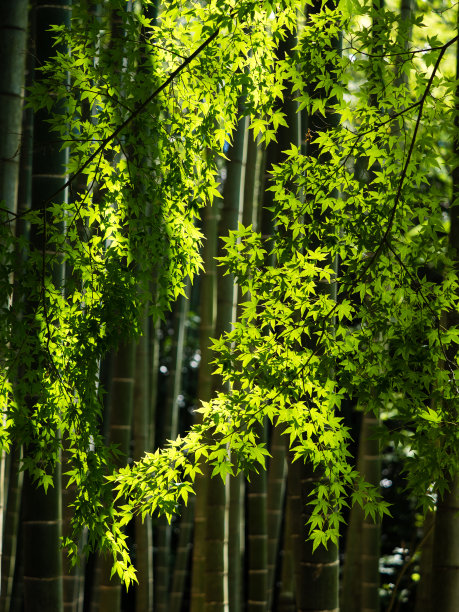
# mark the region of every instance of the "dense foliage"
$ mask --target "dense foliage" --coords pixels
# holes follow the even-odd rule
[[[446,322],[448,313],[458,310],[457,247],[449,242],[448,191],[433,170],[440,165],[443,173],[457,163],[444,142],[454,142],[456,80],[442,66],[456,39],[417,38],[422,46],[409,48],[408,27],[400,27],[395,12],[352,0],[305,15],[302,1],[167,2],[156,19],[146,0],[127,11],[123,0],[110,0],[107,13],[91,15],[75,6],[71,29],[54,26],[58,52],[31,93],[29,105],[52,113],[51,127],[69,152],[69,204],[56,204],[50,194],[24,216],[30,227],[30,240],[16,239],[10,228],[11,214],[4,212],[1,291],[8,295],[1,312],[2,444],[7,450],[13,438],[26,446],[24,466],[46,489],[63,445],[70,455],[69,484],[76,483],[73,548],[84,526],[89,528],[88,547],[100,546],[112,552],[116,570],[128,585],[134,577],[123,531],[133,515],[160,512],[170,517],[189,496],[203,460],[221,477],[263,467],[268,450],[257,438],[257,424],[265,419],[282,428],[297,461],[310,461],[321,475],[313,496],[310,523],[314,546],[337,539],[344,506],[353,501],[375,518],[388,510],[377,492],[356,472],[348,450],[350,435],[339,409],[345,397],[381,417],[381,437],[405,448],[407,484],[425,508],[458,471],[456,350],[459,328]],[[233,134],[239,110],[250,117],[251,133],[263,147],[275,141],[278,127],[286,124],[280,101],[293,93],[302,117],[303,148],[294,142],[271,172],[274,235],[267,237],[244,225],[225,238],[226,254],[219,263],[235,276],[245,296],[235,328],[214,342],[216,369],[232,386],[232,393],[221,393],[200,408],[204,419],[184,436],[122,469],[114,470],[115,448],[106,448],[100,429],[102,390],[99,380],[101,358],[122,340],[137,335],[145,303],[155,317],[162,317],[183,288],[186,277],[192,279],[201,270],[199,212],[220,196],[217,164]],[[278,46],[291,34],[298,38],[291,52],[280,58]],[[420,28],[423,17],[413,17],[409,27]]]

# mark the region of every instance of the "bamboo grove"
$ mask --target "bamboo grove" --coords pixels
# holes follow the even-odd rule
[[[417,610],[456,611],[459,604],[458,465],[459,224],[457,8],[450,2],[403,2],[266,0],[109,0],[9,2],[0,2],[2,38],[0,180],[1,187],[0,334],[2,610],[193,610],[379,610],[379,541],[383,517],[392,511],[380,493],[382,451],[394,448],[403,462],[404,494],[426,518],[419,554],[411,560],[422,567]],[[345,533],[344,570],[339,582],[339,540]],[[400,595],[398,584],[389,588],[388,611]],[[361,422],[360,437],[352,424],[356,414]]]

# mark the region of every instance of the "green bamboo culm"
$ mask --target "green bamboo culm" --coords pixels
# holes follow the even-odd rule
[[[132,422],[135,378],[135,367],[136,345],[135,341],[131,340],[120,345],[114,356],[113,376],[111,381],[110,398],[108,409],[108,415],[109,429],[107,442],[116,446],[120,454],[116,459],[117,468],[126,464],[130,451],[132,432]],[[113,563],[113,559],[103,556],[100,561],[100,579],[98,601],[100,612],[115,612],[121,610],[121,586],[117,576],[110,577]]]
[[[444,491],[439,497],[435,519],[433,553],[432,597],[431,606],[431,611],[440,610],[447,612],[452,612],[459,608],[459,524],[458,520],[459,504],[459,475],[450,476],[449,490]],[[449,210],[450,220],[449,247],[456,275],[459,271],[459,118],[459,86],[457,86],[453,139],[453,153],[454,159],[452,175],[452,205]],[[450,310],[446,315],[446,328],[453,328],[459,324],[459,313],[455,310]],[[451,348],[446,355],[450,363],[455,363],[457,356],[457,348]],[[445,410],[451,410],[451,421],[457,418],[457,408],[450,400],[449,407],[445,404]],[[459,44],[456,44],[456,79],[459,79]],[[459,11],[457,17],[457,29],[459,32]]]
[[[24,477],[23,514],[24,576],[24,612],[48,610],[63,611],[62,557],[60,547],[62,509],[61,504],[60,468],[56,465],[53,475],[53,486],[48,487],[47,493],[43,488],[37,489],[34,480],[28,472]],[[32,192],[32,208],[47,216],[44,204],[50,196],[65,184],[67,153],[58,143],[47,122],[48,114],[46,108],[35,113],[33,129]],[[40,67],[55,53],[52,34],[48,29],[51,24],[70,24],[70,2],[57,0],[46,1],[36,0],[32,6],[33,15],[36,68]],[[57,290],[62,289],[65,270],[59,254],[56,253],[52,270],[53,282]],[[32,247],[44,253],[47,249],[46,236],[33,232],[30,237]],[[63,190],[54,198],[54,202],[63,204],[68,194]],[[35,71],[35,79],[40,80],[40,73]],[[24,448],[24,457],[27,458],[28,449]],[[33,309],[34,305],[30,303],[29,308]]]
[[[179,526],[179,540],[177,546],[171,584],[170,605],[170,612],[181,612],[186,593],[188,570],[189,572],[190,544],[192,543],[193,531],[193,524],[195,497],[193,497],[188,500],[187,506],[182,509]]]
[[[145,452],[151,450],[150,443],[148,438],[151,414],[149,403],[150,392],[149,381],[149,351],[150,339],[149,335],[150,327],[146,306],[142,318],[142,334],[137,343],[135,359],[132,434],[133,442],[133,460],[137,461],[141,459]],[[153,609],[153,557],[152,520],[150,516],[143,518],[136,515],[135,520],[136,564],[138,583],[135,587],[135,600],[137,612]]]
[[[0,5],[0,85],[0,205],[7,213],[10,231],[13,235],[16,229],[15,216],[18,211],[18,187],[20,172],[21,142],[28,15],[28,2],[24,0],[13,2],[3,0]],[[0,547],[2,551],[1,572],[0,610],[9,610],[11,599],[16,558],[17,538],[17,528],[19,521],[19,508],[23,474],[18,470],[22,448],[15,443],[8,461],[4,450],[0,458]],[[1,293],[2,301],[7,294],[6,287]]]
[[[206,601],[205,610],[209,612],[223,612],[229,609],[229,560],[228,556],[229,534],[230,490],[229,479],[224,484],[218,477],[209,482],[207,497],[207,516],[212,517],[207,526],[206,543],[206,566],[205,579]],[[223,201],[218,226],[218,235],[222,237],[237,228],[242,219],[247,143],[246,135],[247,129],[247,120],[243,115],[240,102],[238,114],[239,118],[233,137],[233,142],[228,151],[227,173],[223,193]],[[236,316],[237,296],[237,286],[232,274],[225,274],[220,266],[217,270],[217,309],[215,337],[219,338],[226,332],[230,330]],[[222,385],[220,380],[214,379],[212,386],[213,393],[230,390],[228,384]],[[240,538],[238,533],[232,533],[233,545],[237,545]],[[237,610],[237,594],[233,589],[232,593],[233,603]],[[218,255],[223,256],[223,246],[221,241],[218,246]],[[239,554],[233,549],[237,559]]]
[[[232,145],[229,151],[229,160],[226,165],[227,175],[224,187],[224,196],[222,216],[220,223],[220,231],[227,232],[232,229],[247,216],[253,219],[253,199],[256,195],[254,185],[250,188],[248,184],[252,182],[254,175],[249,173],[256,171],[254,167],[247,168],[249,144],[248,121],[244,114],[244,104],[241,100],[238,105],[238,119]],[[241,474],[226,483],[226,499],[228,542],[228,598],[229,610],[237,612],[241,610],[243,595],[242,589],[244,548],[244,515],[243,510],[244,494],[244,482]],[[218,291],[218,315],[217,320],[218,334],[223,333],[222,324],[225,325],[224,315],[233,317],[227,321],[227,331],[235,319],[235,312],[238,296],[238,289],[231,275],[223,277],[219,272],[217,279]],[[222,296],[232,296],[232,304],[222,302]],[[252,197],[249,196],[248,189],[252,189]]]
[[[270,449],[271,457],[268,464],[268,471],[266,487],[267,513],[267,565],[268,569],[267,582],[267,601],[268,609],[275,610],[275,579],[281,546],[282,529],[283,515],[286,509],[285,500],[287,481],[286,439],[282,437],[282,429],[276,425],[271,432]],[[269,144],[266,156],[266,171],[272,170],[273,165],[281,162],[285,156],[284,152],[293,145],[300,148],[301,144],[301,115],[298,111],[298,105],[290,91],[285,91],[283,99],[281,109],[285,116],[287,125],[280,125],[277,132],[277,141]],[[269,174],[265,171],[264,197],[263,201],[264,205],[261,211],[261,230],[266,240],[272,242],[276,230],[274,216],[268,208],[274,205],[273,193],[266,190],[269,186]],[[297,43],[297,35],[290,33],[279,44],[277,55],[281,61],[289,56]],[[268,259],[271,265],[275,264],[272,253]],[[291,592],[287,585],[282,584],[282,589],[286,586],[287,592]],[[287,547],[291,551],[290,542]]]
[[[267,518],[268,540],[268,558],[267,562],[268,570],[268,610],[274,610],[275,580],[277,568],[280,561],[279,554],[281,547],[282,526],[285,508],[286,479],[287,475],[286,452],[286,438],[282,436],[281,427],[273,427],[271,434],[270,450],[271,458],[269,459],[267,479]]]
[[[0,201],[5,200],[3,205],[12,213],[17,212],[17,199],[19,170],[23,100],[23,90],[24,86],[27,30],[28,4],[27,0],[20,0],[13,2],[2,0],[0,4],[0,56],[2,60],[0,64],[0,132],[2,136],[0,140]],[[14,221],[13,214],[10,221]]]
[[[379,521],[374,521],[369,517],[365,517],[363,510],[355,504],[351,511],[346,544],[345,564],[343,570],[342,590],[340,603],[342,612],[358,612],[362,610],[378,612],[379,608],[379,564],[381,525]],[[371,414],[363,413],[362,418],[361,429],[359,439],[359,450],[357,468],[366,481],[378,488],[381,478],[381,460],[379,442],[375,434],[379,420]]]
[[[172,323],[172,342],[170,352],[170,365],[166,381],[161,411],[158,415],[162,425],[159,438],[157,440],[157,446],[162,447],[170,440],[175,439],[178,433],[179,405],[179,397],[182,387],[182,374],[186,333],[186,324],[189,307],[189,298],[190,285],[188,281],[185,295],[179,296],[173,308]],[[159,612],[166,612],[170,606],[171,585],[172,579],[172,527],[165,517],[159,517],[154,531],[155,547],[155,604]]]
[[[288,462],[288,503],[291,516],[293,558],[295,570],[295,598],[298,612],[317,611],[337,611],[339,607],[339,567],[338,546],[333,542],[328,543],[327,548],[320,546],[314,550],[313,544],[308,538],[309,520],[311,516],[309,501],[311,493],[324,478],[324,466],[316,467],[309,460],[305,463],[293,462],[289,453]],[[332,127],[337,125],[339,118],[327,112],[325,119],[318,113],[310,114],[303,112],[301,118],[301,135],[308,133],[313,135],[324,129],[324,125]],[[312,143],[312,139],[306,139],[304,146],[306,155],[321,161],[317,145]],[[336,301],[336,283],[328,283],[319,288],[320,292],[327,295]],[[311,83],[308,87],[310,98],[325,97],[323,89]],[[307,16],[317,13],[322,9],[322,2],[315,2],[307,8]],[[340,50],[341,40],[338,35],[334,41],[334,48]],[[337,260],[327,262],[337,273]],[[326,4],[333,9],[336,3],[332,0]],[[313,194],[303,194],[307,198],[314,200]],[[315,210],[313,214],[319,218],[323,214]],[[333,333],[334,322],[333,318],[329,323]],[[317,248],[318,244],[309,244],[308,248]],[[334,373],[330,371],[329,376],[333,377]],[[332,195],[338,197],[335,190]]]
[[[6,504],[3,528],[3,539],[2,562],[0,605],[0,612],[9,612],[12,598],[17,557],[18,535],[18,530],[20,522],[20,510],[22,491],[23,477],[23,473],[20,469],[22,450],[20,446],[14,445],[10,455],[9,467],[9,477],[7,481],[7,491]]]
[[[207,206],[203,212],[203,232],[206,237],[203,245],[202,254],[204,269],[200,282],[200,317],[199,342],[201,359],[199,368],[198,387],[197,396],[203,401],[210,401],[212,394],[212,353],[210,349],[210,338],[215,337],[215,329],[217,306],[216,264],[218,219],[217,203],[212,206]],[[196,493],[194,521],[191,587],[191,612],[203,612],[205,603],[205,572],[207,509],[207,492],[209,485],[211,470],[207,463],[202,465],[202,475],[197,475],[195,489]]]

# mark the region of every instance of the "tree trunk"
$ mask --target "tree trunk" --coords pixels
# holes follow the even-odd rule
[[[9,612],[13,588],[13,582],[16,564],[16,555],[18,539],[18,531],[20,524],[20,513],[22,489],[23,477],[23,473],[20,469],[20,464],[22,451],[21,447],[14,445],[10,453],[9,472],[5,517],[3,528],[2,565],[0,606],[0,612]]]
[[[312,491],[323,478],[323,474],[320,468],[314,469],[312,463],[292,462],[290,454],[288,460],[288,502],[290,507],[292,543],[295,568],[295,588],[296,606],[298,612],[315,611],[337,611],[339,607],[338,599],[339,585],[339,569],[338,546],[331,542],[326,547],[320,546],[314,550],[312,543],[308,538],[308,522],[310,515],[308,501]],[[318,113],[311,115],[303,113],[301,117],[301,128],[302,134],[309,130],[314,134],[322,132],[327,125],[332,126],[337,124],[338,118],[328,114],[325,118]],[[317,145],[306,140],[305,154],[312,158],[318,158]],[[321,287],[319,291],[327,294],[336,301],[336,283],[332,283]],[[309,93],[312,98],[320,98],[324,95],[320,87],[314,88],[311,84]],[[308,15],[322,10],[322,3],[315,2],[306,9]],[[337,260],[326,262],[337,270]],[[337,36],[334,43],[339,49],[341,37]],[[333,9],[336,3],[332,1],[327,4]],[[319,245],[310,244],[308,248],[314,248]],[[330,326],[334,326],[334,321],[330,320]],[[333,371],[328,375],[333,378]]]
[[[351,511],[348,529],[342,591],[341,606],[342,612],[377,612],[379,608],[379,572],[380,538],[381,525],[375,522],[369,517],[365,518],[363,510],[356,504]],[[367,482],[378,487],[380,480],[380,458],[379,441],[374,436],[373,432],[378,423],[378,419],[369,414],[363,414],[359,442],[359,454],[357,468]]]
[[[17,0],[13,2],[4,0],[0,4],[0,56],[2,60],[0,64],[0,132],[2,136],[0,140],[0,200],[4,200],[6,208],[14,214],[17,209],[17,202],[19,167],[21,144],[23,94],[25,71],[28,6],[27,0]],[[10,219],[14,222],[14,216]]]
[[[423,537],[424,541],[421,550],[421,555],[419,571],[421,577],[416,589],[416,595],[415,612],[422,612],[429,611],[431,607],[433,553],[434,533],[433,529],[434,525],[435,516],[434,512],[429,511],[424,518],[423,531]]]
[[[23,481],[23,473],[20,469],[20,462],[23,449],[14,443],[9,464],[9,474],[3,533],[0,609],[4,612],[8,612],[18,608],[20,604],[13,599],[15,593],[21,596],[22,602],[22,578],[23,572],[17,561],[22,558],[22,552],[20,539],[21,523],[20,518]],[[20,144],[19,180],[14,212],[21,214],[32,207],[32,170],[33,148],[33,125],[34,119],[32,109],[23,109],[19,103],[16,110],[22,112],[22,129],[18,136]],[[33,53],[26,54],[26,50],[29,46],[31,52],[34,27],[33,19],[29,20],[27,42],[22,52],[27,58],[25,64],[25,87],[32,85],[35,60]],[[21,217],[15,224],[16,237],[22,238],[26,244],[29,237],[28,224],[23,221]],[[15,170],[14,164],[5,169],[1,161],[2,167],[1,173],[3,177],[7,176],[11,170]],[[3,2],[1,10],[10,11],[13,7],[13,3]],[[26,28],[27,26],[27,4],[17,2],[13,10],[26,7]],[[16,257],[22,261],[24,257],[23,251],[17,247]],[[1,23],[7,26],[10,21],[7,16],[0,18]],[[8,111],[1,112],[3,118]],[[11,120],[10,124],[15,125],[15,120]],[[0,199],[4,197],[2,188]],[[9,208],[7,198],[5,197],[7,208]],[[18,578],[15,582],[15,573]],[[30,12],[30,17],[35,13]],[[2,37],[2,41],[8,37]]]
[[[175,439],[178,433],[178,415],[179,405],[178,400],[182,385],[182,374],[186,327],[186,322],[189,304],[188,296],[190,291],[189,282],[186,290],[187,296],[180,296],[176,302],[173,314],[172,335],[172,342],[169,371],[167,375],[166,386],[164,394],[163,409],[158,416],[162,420],[161,436],[157,441],[157,446],[162,447],[170,440]],[[160,517],[157,521],[155,531],[155,548],[156,552],[155,571],[155,604],[159,612],[166,612],[169,608],[170,602],[172,550],[172,527],[164,517]]]
[[[459,508],[459,478],[457,477],[452,481],[450,491],[444,493],[438,502],[435,520],[434,543],[433,553],[432,612],[438,611],[447,612],[456,612],[459,608],[459,522],[458,518]]]
[[[295,568],[295,587],[297,612],[338,612],[339,570],[338,547],[330,541],[328,547],[320,546],[313,552],[312,547],[312,541],[306,540],[307,536],[306,524],[309,518],[308,507],[309,495],[320,478],[320,474],[314,471],[310,464],[305,465],[298,462],[289,463],[288,486],[288,501],[290,505],[293,553]]]
[[[25,612],[32,612],[47,609],[58,612],[63,609],[62,560],[60,547],[61,527],[61,483],[60,470],[57,465],[53,477],[54,487],[49,487],[46,494],[42,487],[37,489],[29,474],[24,475],[23,537],[24,547],[24,604]],[[66,150],[60,150],[60,145],[55,140],[55,136],[49,129],[47,110],[41,110],[34,115],[34,145],[32,175],[32,208],[42,211],[43,202],[64,184],[67,158]],[[55,51],[53,44],[53,36],[49,29],[50,24],[70,24],[70,10],[69,3],[62,0],[37,0],[33,6],[35,23],[35,54],[37,66],[43,65]],[[58,260],[53,267],[53,279],[56,289],[62,287],[65,266]],[[43,237],[35,234],[30,238],[38,250],[46,250],[47,245],[43,243]],[[54,201],[65,202],[66,192],[61,192]]]
[[[245,528],[244,499],[245,484],[244,479],[241,474],[229,480],[229,520],[228,567],[229,611],[240,612],[243,605],[243,577],[245,546],[244,538]]]
[[[79,612],[82,608],[82,601],[84,593],[84,572],[85,560],[81,552],[83,542],[80,539],[79,546],[79,562],[73,566],[68,556],[68,552],[65,547],[62,551],[63,579],[63,606],[64,612]],[[65,472],[70,462],[68,451],[64,448],[62,455],[62,470],[63,474],[62,483],[62,535],[64,539],[71,536],[72,530],[71,519],[73,515],[73,510],[72,505],[76,496],[76,486],[74,482],[71,486],[66,486],[66,481]]]
[[[179,539],[175,559],[170,598],[170,612],[182,612],[189,565],[190,552],[193,532],[194,498],[189,498],[187,506],[182,509],[179,527]]]
[[[291,521],[291,505],[288,499],[284,498],[284,518],[282,526],[282,530],[281,549],[280,553],[281,559],[281,567],[279,588],[275,588],[272,597],[271,611],[275,612],[295,612],[295,592],[294,565],[291,534],[292,530]]]
[[[272,457],[269,463],[267,487],[268,569],[267,595],[269,610],[274,603],[275,580],[277,571],[278,556],[283,514],[286,508],[285,499],[287,473],[286,454],[286,442],[282,437],[282,431],[276,425],[271,434],[271,450]],[[298,111],[298,105],[294,100],[292,95],[286,91],[283,99],[282,109],[286,117],[287,126],[279,126],[277,134],[277,143],[271,142],[266,153],[266,167],[264,191],[264,206],[261,212],[261,230],[264,237],[268,238],[274,234],[274,223],[272,214],[268,209],[272,204],[272,192],[265,190],[269,185],[269,172],[274,164],[281,163],[283,156],[283,151],[287,150],[293,145],[300,147],[301,143],[301,117]],[[288,35],[279,45],[278,53],[279,59],[283,59],[290,54],[297,42],[296,36]],[[283,605],[289,606],[289,597],[293,594],[290,586],[282,584],[282,591]],[[284,547],[287,555],[283,560],[292,562],[291,543]],[[272,255],[268,257],[269,265],[273,265],[274,259]],[[283,562],[282,576],[286,579],[285,566]]]
[[[204,243],[202,256],[205,270],[201,278],[200,315],[201,319],[199,344],[201,359],[200,363],[197,396],[201,401],[210,401],[212,394],[212,367],[210,363],[212,359],[212,353],[209,347],[210,343],[210,338],[215,336],[216,308],[216,262],[218,217],[215,202],[212,207],[207,206],[203,213],[203,232],[207,239]],[[195,506],[193,545],[191,598],[191,612],[203,612],[205,601],[205,552],[207,492],[211,471],[205,463],[202,467],[203,474],[196,478],[195,489],[196,493]]]
[[[247,611],[252,612],[266,610],[268,603],[268,539],[267,516],[267,480],[266,471],[260,468],[259,473],[251,475],[247,488],[247,546],[248,592]]]
[[[281,533],[283,515],[285,507],[285,496],[287,471],[286,467],[286,438],[282,437],[280,427],[274,427],[271,433],[270,458],[268,469],[267,500],[268,553],[268,611],[273,609],[275,586],[275,581],[279,560]]]
[[[135,344],[132,340],[119,346],[114,358],[114,370],[111,385],[111,399],[109,407],[109,427],[108,444],[115,444],[120,453],[116,460],[116,464],[119,468],[124,465],[129,455],[131,441],[135,367]],[[99,612],[116,612],[121,610],[121,587],[117,574],[110,578],[113,562],[113,558],[104,557],[100,558]]]
[[[439,498],[435,520],[433,554],[432,607],[432,611],[452,612],[459,609],[459,522],[458,518],[459,506],[459,478],[458,474],[451,476],[449,491],[445,491]],[[450,224],[449,245],[457,274],[459,270],[459,166],[456,162],[459,158],[459,86],[456,90],[455,127],[453,150],[455,163],[452,175],[452,205],[449,210],[450,218]],[[459,315],[456,310],[446,313],[446,324],[447,328],[459,326]],[[459,79],[459,44],[456,44],[456,79]],[[453,349],[448,356],[452,364],[457,358],[457,350]],[[459,31],[459,11],[457,17],[457,28]],[[454,414],[451,419],[456,419],[458,414]]]
[[[149,336],[149,320],[146,306],[142,322],[142,334],[137,343],[135,361],[135,372],[133,414],[133,460],[137,461],[141,459],[146,451],[151,450],[150,442],[148,438],[151,414],[149,407],[149,364],[148,360]],[[135,604],[137,612],[142,612],[153,609],[153,570],[152,521],[150,516],[146,516],[142,521],[142,516],[135,516],[135,544],[137,577],[139,582],[135,587]]]
[[[229,595],[228,574],[229,500],[229,479],[225,484],[217,478],[209,482],[207,497],[207,514],[209,518],[206,537],[206,603],[205,608],[206,612],[222,612],[228,610],[228,599]],[[234,142],[228,152],[227,175],[224,187],[223,205],[218,227],[218,236],[226,236],[230,230],[235,230],[242,219],[245,167],[246,161],[246,118],[239,120],[234,136]],[[231,274],[224,275],[220,267],[217,272],[217,312],[215,334],[218,339],[225,331],[229,331],[236,317],[237,295],[237,287]],[[229,385],[214,381],[213,390],[230,392]],[[236,541],[240,538],[236,532],[230,535]],[[218,252],[219,256],[223,254],[220,246]]]

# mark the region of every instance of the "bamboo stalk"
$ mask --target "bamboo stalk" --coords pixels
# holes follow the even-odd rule
[[[215,336],[216,306],[216,267],[215,258],[217,246],[217,235],[218,217],[215,203],[213,207],[207,207],[203,213],[203,231],[206,238],[202,254],[205,270],[201,278],[200,316],[201,320],[199,333],[200,337],[199,341],[201,357],[198,384],[198,398],[203,401],[210,401],[212,393],[212,368],[210,364],[212,359],[209,338]],[[191,612],[203,612],[205,603],[205,547],[207,492],[210,475],[210,469],[205,463],[202,468],[203,474],[196,478],[195,489],[196,493],[195,506],[192,566],[191,602]]]
[[[141,459],[145,452],[151,449],[148,438],[150,417],[149,404],[149,365],[148,360],[149,336],[149,322],[146,305],[142,321],[142,334],[137,343],[135,361],[135,375],[133,405],[133,460],[137,461]],[[152,520],[148,515],[144,520],[139,516],[135,516],[135,537],[136,564],[138,583],[135,588],[135,604],[137,612],[153,609],[153,571]]]
[[[268,610],[273,609],[273,601],[275,586],[275,579],[279,555],[282,522],[285,505],[286,475],[287,477],[286,454],[286,440],[282,437],[281,432],[279,427],[274,427],[271,433],[271,441],[270,450],[271,458],[269,462],[267,492],[267,516],[268,538]]]

